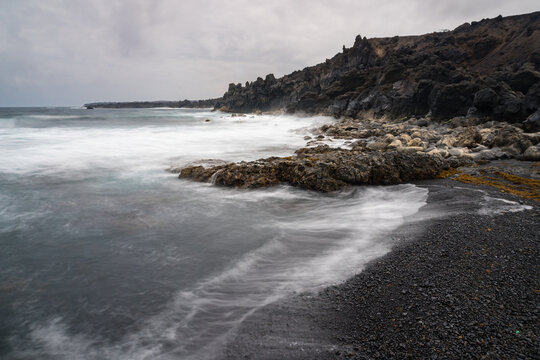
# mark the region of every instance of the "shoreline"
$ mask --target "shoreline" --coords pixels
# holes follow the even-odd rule
[[[462,166],[475,173],[474,167],[481,171],[474,176],[499,174],[497,169],[484,166],[490,162],[501,160],[522,160],[532,165],[540,162],[540,132],[529,133],[514,124],[457,117],[445,122],[428,123],[426,119],[411,118],[405,121],[392,121],[385,118],[377,119],[367,115],[358,119],[341,119],[311,130],[311,136],[305,136],[306,144],[291,156],[266,158],[211,166],[193,165],[179,169],[179,177],[201,182],[211,182],[217,185],[251,189],[272,186],[283,183],[311,190],[330,192],[356,185],[390,185],[438,178],[442,176],[455,175]],[[521,169],[528,166],[518,165],[507,167],[508,173],[502,175],[502,186],[517,185],[517,190],[528,197],[540,200],[540,176],[535,168],[533,179],[527,174],[521,176],[513,172],[514,167],[522,175]],[[486,179],[471,179],[472,173],[459,179],[486,183]],[[343,142],[343,147],[331,147],[326,143]]]
[[[538,354],[536,298],[540,292],[538,232],[540,211],[540,132],[528,133],[514,124],[457,117],[443,123],[428,123],[414,118],[396,122],[383,119],[342,119],[314,130],[306,147],[297,150],[293,156],[280,158],[276,157],[209,167],[189,166],[181,169],[179,177],[218,185],[252,189],[285,183],[309,190],[331,192],[357,185],[384,185],[410,183],[429,188],[428,204],[415,216],[417,220],[403,226],[388,236],[396,240],[392,251],[368,265],[342,284],[330,286],[316,294],[296,294],[256,311],[242,324],[220,359],[294,359],[507,358],[532,358]],[[320,142],[334,139],[349,141],[350,149],[332,148]],[[508,207],[510,203],[522,208],[493,211],[493,207]]]
[[[315,294],[298,294],[260,309],[242,324],[234,339],[228,344],[223,358],[270,359],[323,359],[334,358],[357,359],[392,358],[533,358],[538,352],[537,329],[538,300],[540,284],[538,233],[540,210],[537,202],[520,198],[483,185],[465,184],[446,179],[417,182],[417,186],[430,187],[429,203],[415,216],[421,220],[403,226],[389,236],[396,238],[396,244],[389,253],[370,263],[358,273],[341,284],[330,286]],[[528,210],[514,212],[490,213],[489,209],[497,204],[489,204],[484,196],[508,201],[527,206]],[[482,206],[486,207],[485,215],[479,213]]]

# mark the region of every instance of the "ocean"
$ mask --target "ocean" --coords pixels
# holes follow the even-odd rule
[[[383,187],[356,187],[334,194],[321,194],[284,185],[260,190],[239,190],[182,180],[166,169],[199,162],[252,160],[270,156],[290,156],[307,142],[303,139],[316,127],[334,120],[327,118],[271,115],[236,117],[206,109],[107,109],[55,108],[0,108],[0,358],[12,359],[217,359],[239,325],[255,310],[297,292],[316,291],[349,278],[371,260],[385,254],[397,240],[389,234],[414,216],[426,204],[428,189],[408,184]]]

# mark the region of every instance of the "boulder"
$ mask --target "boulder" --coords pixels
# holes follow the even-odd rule
[[[383,141],[388,144],[392,143],[395,139],[394,135],[393,135],[389,133],[387,134],[383,137]]]
[[[467,127],[456,135],[454,142],[450,145],[458,147],[464,147],[471,148],[475,146],[482,141],[482,136],[480,132],[477,128],[473,127]]]
[[[376,151],[381,151],[386,149],[388,145],[384,142],[374,142],[369,144],[365,147],[369,150]]]
[[[421,139],[417,137],[416,137],[409,141],[407,145],[411,147],[422,147],[422,149],[424,145]]]
[[[480,59],[486,56],[496,48],[500,44],[500,40],[491,36],[487,36],[476,42],[473,46],[473,57],[476,59]]]
[[[431,108],[434,117],[443,118],[458,115],[466,115],[469,108],[473,105],[474,95],[479,90],[479,86],[472,82],[464,81],[459,83],[446,85],[439,90],[433,90],[436,92],[430,96],[433,100]]]
[[[522,134],[525,139],[529,140],[532,144],[532,145],[536,145],[540,144],[540,132],[537,132],[533,133],[524,133]]]
[[[399,138],[403,143],[407,143],[412,140],[411,136],[410,136],[407,134],[404,133],[400,135]]]
[[[441,139],[437,142],[437,146],[441,147],[445,147],[454,146],[452,145],[456,142],[456,138],[452,135],[445,135],[441,137]]]
[[[494,107],[498,104],[499,98],[498,94],[494,90],[490,88],[485,88],[475,93],[473,103],[474,107],[483,112],[491,112]]]
[[[526,109],[530,111],[534,111],[540,109],[540,82],[538,82],[529,89],[525,98],[525,105]]]
[[[344,113],[347,108],[348,102],[348,100],[344,99],[340,100],[335,100],[333,106],[332,104],[329,108],[329,112],[336,118],[340,116]]]
[[[441,157],[442,158],[446,158],[450,155],[448,151],[443,149],[439,149],[435,148],[427,152],[428,155],[437,156]]]
[[[410,153],[422,152],[424,149],[423,147],[419,146],[407,146],[403,147],[396,148],[399,152]]]
[[[358,113],[359,111],[363,110],[362,107],[362,100],[358,97],[350,101],[348,105],[344,115],[350,117],[355,117]]]
[[[508,157],[508,155],[499,148],[495,146],[495,148],[480,151],[480,152],[476,153],[475,159],[478,160],[493,160],[504,159]]]
[[[523,123],[523,129],[528,132],[536,132],[540,131],[540,110],[537,110],[537,111],[529,116]]]
[[[374,100],[373,107],[372,109],[377,116],[382,116],[386,111],[390,109],[391,104],[389,99],[387,96],[383,95],[378,95]]]
[[[467,111],[466,118],[473,118],[479,116],[480,114],[479,110],[476,107],[472,106],[474,107],[470,107]]]
[[[531,141],[527,136],[523,134],[522,130],[510,125],[507,125],[500,128],[493,129],[493,130],[485,134],[482,141],[482,144],[489,147],[505,147],[514,145],[522,152],[532,145],[533,145]]]
[[[508,83],[514,90],[519,91],[525,94],[530,88],[532,86],[536,83],[540,82],[540,73],[531,69],[525,69],[511,75],[508,81]]]
[[[449,120],[448,121],[449,126],[450,124],[450,127],[455,128],[469,126],[470,124],[470,119],[464,116],[457,116],[459,117],[454,117]]]
[[[500,99],[498,105],[494,107],[493,112],[496,115],[498,115],[506,119],[512,120],[520,117],[522,114],[525,106],[524,105],[525,98],[522,94],[511,91],[507,91],[502,94]]]
[[[523,149],[522,151],[519,146],[515,145],[509,145],[511,146],[502,147],[501,150],[507,154],[509,158],[517,158],[523,153]]]
[[[420,118],[416,123],[417,126],[422,127],[426,127],[430,124],[429,123],[425,118]]]
[[[388,148],[398,148],[403,146],[402,142],[398,139],[396,139],[393,141],[389,144],[388,143]]]
[[[460,157],[463,156],[464,153],[462,149],[456,148],[450,148],[448,151],[449,155],[452,156]]]
[[[531,146],[528,148],[526,150],[523,155],[524,160],[533,161],[540,161],[540,146],[536,145],[535,146]]]

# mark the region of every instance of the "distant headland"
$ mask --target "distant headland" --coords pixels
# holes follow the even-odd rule
[[[161,107],[178,108],[214,108],[219,99],[193,100],[189,100],[174,101],[158,100],[160,101],[143,101],[121,102],[95,102],[82,105],[88,109],[101,108],[157,108]]]

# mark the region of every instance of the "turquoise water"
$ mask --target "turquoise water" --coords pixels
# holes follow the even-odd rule
[[[331,119],[282,116],[235,117],[206,110],[181,109],[93,110],[62,108],[0,108],[0,319],[0,358],[13,359],[216,359],[241,322],[260,307],[297,291],[312,291],[343,280],[360,270],[366,262],[387,252],[393,241],[384,235],[400,225],[426,203],[427,190],[411,185],[355,188],[338,194],[325,195],[282,186],[256,191],[228,189],[178,179],[165,169],[204,159],[235,161],[289,155],[306,142],[302,139],[315,127]]]

